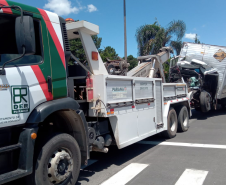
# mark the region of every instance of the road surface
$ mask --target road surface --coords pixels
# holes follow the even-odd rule
[[[168,140],[164,140],[158,136],[151,137],[120,150],[115,146],[110,147],[109,153],[105,154],[101,153],[92,153],[88,166],[81,170],[79,179],[76,185],[125,185],[123,184],[132,185],[203,185],[226,185],[226,110],[218,110],[203,114],[195,111],[193,111],[193,115],[190,121],[190,127],[188,131],[184,133],[178,133],[175,138]]]

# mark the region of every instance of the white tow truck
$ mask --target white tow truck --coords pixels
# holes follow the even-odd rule
[[[175,137],[178,130],[187,131],[189,127],[189,117],[191,113],[186,83],[163,83],[165,79],[159,78],[109,75],[94,43],[91,36],[99,34],[99,26],[85,21],[73,22],[66,24],[64,20],[56,14],[10,1],[0,0],[2,12],[0,16],[1,34],[6,36],[1,40],[4,47],[0,47],[2,68],[0,72],[1,94],[0,99],[5,102],[0,107],[1,132],[0,155],[0,184],[24,177],[27,184],[32,185],[68,184],[75,185],[79,174],[81,165],[86,164],[90,157],[90,152],[108,152],[110,145],[115,144],[120,149],[151,136],[161,133],[167,138]],[[88,65],[84,65],[75,57],[71,54],[68,40],[80,38],[87,58]],[[75,65],[68,66],[70,57],[76,61]],[[11,45],[7,45],[7,38],[11,38]]]

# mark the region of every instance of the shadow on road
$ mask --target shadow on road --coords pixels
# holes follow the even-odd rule
[[[148,150],[156,146],[148,145],[138,145],[134,144],[120,150],[116,147],[118,146],[112,146],[109,148],[109,152],[107,154],[101,153],[96,153],[92,152],[91,155],[91,159],[99,160],[99,161],[89,166],[83,170],[80,171],[80,173],[78,181],[76,184],[76,185],[80,185],[82,180],[87,182],[89,181],[88,177],[92,176],[97,172],[103,171],[104,170],[108,168],[112,165],[116,165],[119,166],[136,157]]]
[[[217,116],[224,115],[226,114],[226,110],[224,109],[212,110],[208,112],[204,113],[203,113],[199,111],[194,110],[196,109],[192,109],[192,115],[191,119],[204,120],[208,119],[208,118]]]

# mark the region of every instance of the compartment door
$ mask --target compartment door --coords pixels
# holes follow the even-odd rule
[[[157,129],[159,125],[161,128],[161,124],[163,127],[163,107],[162,103],[163,105],[162,94],[162,82],[160,81],[156,81],[155,84],[155,93],[156,101],[155,99],[156,107],[156,117]]]

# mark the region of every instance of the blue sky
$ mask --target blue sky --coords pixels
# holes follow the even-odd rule
[[[193,35],[191,34],[198,34],[199,38],[202,43],[217,45],[226,46],[226,15],[225,17],[226,0],[191,0],[187,1],[175,0],[127,0],[127,33],[128,49],[127,53],[137,57],[137,45],[135,37],[136,29],[140,26],[146,24],[151,24],[155,22],[155,18],[157,18],[160,25],[165,26],[172,20],[183,20],[186,24],[187,28],[186,35],[187,38],[183,37],[183,41],[194,42],[190,39]],[[123,13],[123,0],[47,0],[13,0],[21,3],[41,8],[45,8],[46,10],[55,11],[65,18],[72,18],[76,20],[85,20],[100,26],[100,32],[99,36],[102,37],[102,43],[101,48],[108,46],[115,48],[117,53],[122,57],[124,56],[124,46]]]

